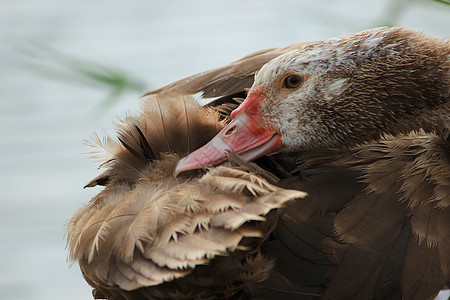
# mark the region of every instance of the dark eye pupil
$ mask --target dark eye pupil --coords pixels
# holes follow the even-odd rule
[[[290,89],[299,87],[302,82],[302,80],[300,76],[296,75],[291,75],[286,78],[284,83],[285,87]]]

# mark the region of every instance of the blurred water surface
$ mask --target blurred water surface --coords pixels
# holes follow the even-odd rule
[[[215,1],[199,0],[183,1],[55,0],[26,1],[22,0],[2,0],[0,6],[0,249],[0,299],[91,299],[90,289],[84,281],[77,266],[69,268],[64,240],[64,226],[76,209],[89,200],[100,189],[81,189],[89,180],[98,174],[95,163],[81,153],[89,151],[82,141],[94,131],[111,130],[111,122],[129,110],[137,110],[140,95],[147,89],[154,89],[183,77],[226,64],[256,50],[281,46],[296,42],[331,37],[385,24],[401,24],[420,29],[444,38],[450,38],[450,7],[433,1],[389,1],[331,0],[299,1],[289,0]],[[117,78],[134,78],[138,83],[131,88],[117,91],[100,82],[81,78],[86,72],[73,77],[77,70],[67,69],[69,58],[123,71]],[[110,96],[120,100],[105,107],[98,104]]]

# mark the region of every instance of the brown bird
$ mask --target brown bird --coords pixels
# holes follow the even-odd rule
[[[291,299],[431,299],[450,281],[450,112],[449,95],[450,43],[404,27],[374,29],[327,40],[293,45],[285,48],[258,52],[228,66],[198,75],[191,80],[183,80],[149,94],[141,116],[127,118],[119,128],[119,142],[97,140],[111,155],[105,158],[107,170],[87,185],[107,185],[103,191],[75,214],[68,226],[68,245],[71,259],[78,262],[88,283],[93,286],[95,298],[122,299],[214,299],[220,298]],[[218,98],[207,107],[201,109],[188,95],[197,93]],[[220,130],[217,136],[204,146],[180,161],[176,168],[177,178],[170,176],[178,158],[165,152],[181,155],[193,152]],[[250,87],[247,99],[230,115],[231,121],[222,129],[231,110]],[[211,167],[208,172],[188,170],[224,163],[227,159],[233,168]]]

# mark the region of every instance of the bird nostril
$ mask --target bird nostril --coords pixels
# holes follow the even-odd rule
[[[231,127],[224,133],[224,136],[230,136],[234,134],[237,128],[237,126],[235,125]]]

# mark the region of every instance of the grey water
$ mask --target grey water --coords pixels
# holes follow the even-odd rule
[[[446,39],[450,37],[450,6],[430,0],[402,1],[318,0],[279,0],[223,1],[193,0],[189,1],[49,0],[32,1],[18,0],[1,0],[0,5],[0,299],[22,300],[75,299],[92,299],[90,288],[84,281],[77,265],[69,267],[64,239],[65,225],[77,208],[90,200],[100,190],[81,188],[98,173],[97,163],[86,158],[85,152],[90,150],[82,142],[94,132],[112,131],[112,122],[129,110],[136,111],[139,105],[139,97],[145,92],[184,77],[226,64],[254,51],[271,47],[278,47],[296,42],[326,38],[383,25],[401,24],[420,29]]]

